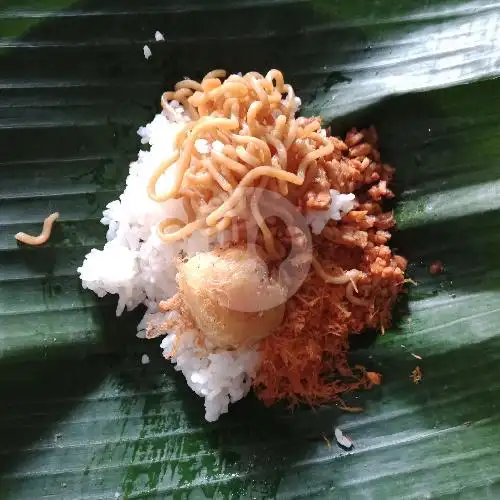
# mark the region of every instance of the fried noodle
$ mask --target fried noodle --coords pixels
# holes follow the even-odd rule
[[[166,243],[189,237],[194,231],[205,230],[209,234],[229,229],[250,205],[250,213],[260,230],[264,246],[269,256],[278,259],[278,244],[260,213],[255,198],[249,204],[243,202],[246,188],[263,187],[297,202],[297,196],[307,196],[317,177],[328,177],[324,159],[335,150],[335,142],[318,132],[321,128],[320,120],[301,122],[294,117],[298,106],[293,88],[284,82],[282,72],[273,69],[264,76],[256,72],[226,77],[225,70],[215,70],[206,74],[200,83],[187,78],[177,83],[174,91],[165,92],[161,100],[162,108],[169,109],[171,101],[177,101],[185,108],[191,119],[178,134],[175,153],[161,164],[152,176],[148,185],[148,193],[151,199],[162,202],[175,198],[189,197],[189,222],[183,225],[167,219],[158,225],[158,235]],[[167,193],[157,193],[157,182],[169,168],[176,168],[171,187]],[[206,153],[199,153],[195,144],[200,138],[211,144],[215,141],[222,143],[222,150],[209,149]],[[361,274],[355,271],[345,274],[342,270],[337,278],[325,277],[331,283],[348,283]],[[300,148],[300,158],[293,152]],[[207,206],[212,200],[211,208],[207,213]]]

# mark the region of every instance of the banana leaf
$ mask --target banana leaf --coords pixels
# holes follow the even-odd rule
[[[99,0],[3,0],[0,11],[0,499],[329,498],[349,499],[432,498],[475,499],[500,498],[500,260],[498,256],[500,193],[500,5],[497,1],[433,0],[169,0]],[[324,115],[339,134],[352,126],[376,125],[386,161],[397,168],[395,208],[399,227],[391,245],[410,260],[409,276],[418,283],[399,306],[394,327],[380,337],[366,336],[353,343],[353,359],[385,375],[382,387],[352,397],[366,411],[348,415],[331,406],[309,409],[265,408],[250,396],[213,425],[204,422],[202,402],[163,358],[157,343],[137,340],[133,335],[139,312],[115,319],[113,298],[101,300],[82,290],[75,272],[87,251],[104,242],[105,228],[98,223],[103,207],[118,195],[139,145],[135,130],[157,111],[161,92],[183,76],[198,77],[217,66],[234,71],[281,69],[303,99],[305,113]],[[47,247],[34,249],[18,246],[13,236],[18,230],[37,232],[41,219],[56,209],[62,214]],[[351,451],[338,448],[332,435],[337,425],[355,441]],[[428,266],[436,260],[444,262],[445,273],[430,275]],[[418,365],[424,377],[415,385],[410,374]],[[144,43],[153,51],[149,61],[142,56]],[[166,42],[155,43],[154,31],[163,32]],[[148,353],[152,363],[141,366],[141,354]]]

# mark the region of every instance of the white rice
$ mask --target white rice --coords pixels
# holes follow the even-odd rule
[[[141,357],[141,364],[145,365],[150,363],[150,359],[148,355],[147,354],[143,354]]]
[[[205,398],[205,419],[210,422],[216,421],[222,413],[227,413],[229,405],[243,398],[248,394],[259,360],[259,353],[254,349],[241,350],[237,352],[230,351],[207,354],[194,347],[195,332],[184,332],[176,347],[175,354],[171,358],[177,370],[183,373],[190,388],[197,394]],[[161,347],[166,357],[170,354],[176,340],[176,335],[171,333],[162,340]]]
[[[152,54],[151,50],[148,45],[144,45],[143,49],[143,53],[145,58],[148,59],[150,58]]]
[[[345,436],[340,428],[336,427],[334,431],[334,434],[338,444],[342,447],[347,449],[351,449],[354,445],[352,440],[349,437]]]
[[[147,192],[148,181],[161,162],[173,154],[175,136],[188,120],[182,107],[174,101],[165,111],[155,116],[152,122],[138,129],[142,144],[149,144],[149,150],[139,152],[137,160],[131,163],[125,189],[118,199],[109,203],[103,213],[101,223],[107,226],[107,241],[102,250],[91,249],[78,271],[84,288],[92,289],[100,298],[109,293],[118,295],[117,316],[142,304],[146,304],[147,310],[138,327],[137,337],[146,338],[145,330],[147,326],[160,327],[173,313],[162,313],[158,311],[158,303],[173,296],[176,292],[176,259],[182,253],[191,256],[198,252],[208,250],[208,241],[196,234],[184,240],[166,245],[157,236],[156,229],[159,222],[166,218],[187,219],[181,200],[171,200],[161,203],[151,200]],[[244,397],[249,391],[259,360],[258,352],[254,349],[242,349],[232,352],[207,353],[199,350],[194,345],[192,332],[184,332],[180,339],[175,354],[171,360],[177,370],[182,372],[192,390],[205,399],[205,417],[207,421],[216,421],[222,413],[228,412],[228,406]],[[337,219],[353,207],[353,195],[342,195],[332,191],[332,207],[326,212],[317,211],[307,215],[314,232],[321,231],[329,218]],[[159,180],[157,186],[159,192],[168,191],[176,167],[174,163]],[[164,331],[166,336],[161,344],[164,353],[169,354],[175,340],[175,333]],[[197,150],[220,150],[223,144],[218,141],[211,143],[197,141]]]
[[[205,139],[197,139],[195,142],[195,147],[200,154],[206,154],[210,152],[211,150],[211,146],[207,140]]]
[[[347,213],[353,209],[355,204],[355,195],[352,193],[346,194],[342,194],[337,191],[332,189],[330,190],[331,200],[331,204],[328,210],[310,210],[306,212],[306,221],[311,227],[312,232],[317,235],[322,232],[328,221],[332,219],[338,221]]]
[[[109,293],[118,295],[117,316],[126,309],[130,310],[142,303],[149,307],[138,327],[137,337],[144,338],[146,325],[161,325],[170,315],[158,312],[158,303],[176,294],[176,269],[175,260],[182,250],[189,256],[206,249],[206,242],[194,236],[182,242],[166,245],[156,235],[156,225],[167,216],[186,220],[181,200],[170,200],[164,203],[158,203],[150,199],[147,193],[147,184],[153,172],[163,160],[171,156],[175,137],[186,121],[182,108],[171,102],[175,113],[167,118],[166,113],[156,115],[152,122],[137,130],[142,143],[151,145],[149,151],[140,151],[137,160],[131,164],[125,190],[119,199],[108,204],[100,222],[108,226],[107,241],[102,250],[92,249],[78,270],[84,288],[92,289],[100,298]],[[198,350],[187,340],[191,338],[187,332],[182,338],[182,346],[172,361],[185,376],[189,386],[199,395],[205,398],[206,420],[213,421],[228,410],[228,404],[244,397],[248,392],[258,359],[258,353],[252,349],[206,355]],[[159,190],[168,189],[172,175],[173,165],[158,183]],[[173,338],[171,334],[163,342]]]
[[[165,41],[164,35],[159,31],[156,31],[154,37],[155,35],[155,40],[156,42]]]

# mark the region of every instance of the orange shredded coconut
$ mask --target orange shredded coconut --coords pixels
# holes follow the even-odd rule
[[[373,385],[380,385],[382,381],[382,375],[376,372],[367,372],[366,375]]]
[[[346,285],[328,284],[314,274],[310,275],[295,296],[288,301],[284,321],[281,327],[270,336],[262,341],[260,347],[261,363],[254,382],[255,393],[268,406],[280,400],[287,400],[293,405],[304,403],[312,405],[333,401],[346,411],[363,411],[360,407],[351,408],[342,401],[342,395],[360,389],[368,389],[382,382],[381,374],[368,372],[361,366],[350,367],[347,359],[350,334],[360,334],[370,328],[383,332],[390,326],[392,309],[397,296],[403,291],[407,261],[403,257],[393,254],[387,243],[391,236],[389,230],[396,224],[392,212],[383,212],[382,200],[394,196],[388,187],[393,171],[389,166],[382,164],[376,146],[377,138],[374,128],[360,131],[353,130],[347,134],[344,145],[335,149],[328,168],[336,170],[338,182],[331,187],[342,192],[356,191],[359,207],[347,214],[338,224],[331,220],[320,236],[312,238],[320,261],[328,273],[328,262],[332,269],[360,269],[365,275],[357,284],[357,295],[364,300],[354,304],[346,297]],[[355,151],[363,151],[366,156],[358,158]],[[371,146],[362,149],[363,144]]]
[[[444,270],[444,266],[442,262],[440,261],[435,261],[429,266],[429,270],[431,274],[436,275],[441,274]]]

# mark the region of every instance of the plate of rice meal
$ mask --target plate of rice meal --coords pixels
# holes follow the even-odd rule
[[[500,3],[489,0],[352,0],[98,0],[5,0],[0,11],[0,500],[366,500],[481,500],[500,498],[500,262],[497,249],[500,245]]]
[[[118,294],[117,316],[142,304],[148,308],[137,328],[139,338],[160,339],[163,356],[182,372],[190,388],[204,399],[206,421],[213,422],[251,390],[268,406],[283,400],[292,405],[335,403],[343,406],[342,394],[380,384],[381,374],[348,364],[349,335],[372,329],[382,331],[390,325],[392,309],[405,284],[406,258],[393,253],[387,244],[396,222],[391,211],[384,210],[383,201],[395,197],[389,187],[395,170],[381,159],[376,129],[351,129],[343,139],[332,135],[320,117],[300,116],[301,101],[280,70],[231,74],[215,68],[198,81],[185,78],[161,96],[161,111],[137,132],[146,146],[131,165],[124,192],[107,206],[100,221],[108,227],[105,247],[91,250],[78,270],[83,286],[100,296]]]

